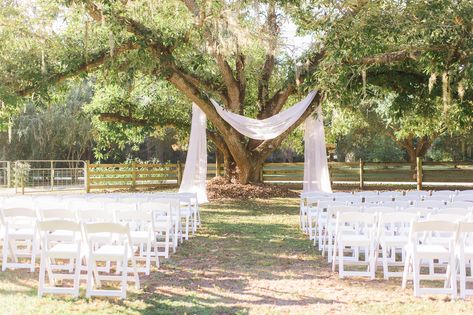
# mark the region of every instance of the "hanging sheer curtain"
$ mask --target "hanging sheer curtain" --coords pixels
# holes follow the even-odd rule
[[[325,140],[325,134],[324,130],[322,109],[320,105],[317,109],[317,119],[310,115],[305,122],[305,128],[304,139],[305,143],[304,152],[304,175],[303,192],[313,192],[318,191],[331,193],[332,192],[329,172],[327,158]]]
[[[190,137],[186,161],[181,184],[178,192],[189,192],[197,194],[198,203],[204,203],[208,202],[206,188],[207,166],[207,150],[206,127],[206,115],[197,105],[193,103],[192,108],[192,121]]]
[[[312,90],[305,99],[286,110],[266,119],[260,120],[250,118],[227,111],[215,101],[211,99],[212,103],[221,117],[233,127],[242,134],[250,138],[258,140],[267,140],[275,138],[284,132],[298,120],[308,107],[314,98],[317,92]]]

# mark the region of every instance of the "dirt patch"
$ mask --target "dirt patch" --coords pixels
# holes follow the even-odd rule
[[[223,177],[217,177],[207,182],[207,191],[209,200],[232,199],[265,199],[278,197],[281,198],[295,198],[299,197],[299,193],[297,191],[293,190],[288,187],[281,185],[266,184],[262,183],[258,184],[251,184],[243,185],[236,183],[228,183]]]

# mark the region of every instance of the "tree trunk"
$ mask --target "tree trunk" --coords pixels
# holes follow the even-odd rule
[[[263,161],[256,159],[250,159],[246,161],[236,161],[238,169],[238,181],[240,184],[257,183],[262,182],[261,173],[263,165]]]

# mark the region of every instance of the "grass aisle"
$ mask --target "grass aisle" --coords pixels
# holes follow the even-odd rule
[[[473,313],[472,300],[451,302],[442,297],[414,299],[411,288],[405,291],[400,289],[400,280],[383,281],[378,274],[378,280],[352,279],[339,280],[336,274],[331,274],[325,259],[316,252],[298,228],[298,199],[273,199],[269,200],[215,202],[202,208],[203,226],[192,240],[183,244],[172,258],[164,262],[160,270],[155,270],[149,278],[143,278],[141,291],[131,291],[127,301],[97,298],[88,300],[83,297],[76,299],[57,297],[36,298],[37,275],[21,271],[8,271],[0,274],[0,305],[3,314],[68,314],[72,313],[133,314],[270,314],[347,313],[398,314],[415,313],[444,314]]]

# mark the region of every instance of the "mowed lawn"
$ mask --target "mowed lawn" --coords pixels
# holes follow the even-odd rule
[[[331,272],[325,258],[321,257],[298,227],[298,199],[269,199],[271,200],[229,201],[213,202],[202,209],[203,226],[191,240],[183,244],[172,258],[164,262],[159,270],[155,269],[149,277],[142,277],[142,290],[130,289],[128,299],[124,301],[112,298],[85,298],[83,288],[79,299],[57,296],[37,297],[38,273],[32,274],[25,271],[9,271],[0,273],[0,314],[64,314],[83,313],[106,314],[308,314],[360,314],[364,313],[375,314],[444,314],[473,313],[473,298],[466,301],[452,301],[444,296],[413,298],[412,285],[406,290],[400,289],[400,280],[383,281],[380,274],[375,281],[359,278],[338,279],[338,275]]]

